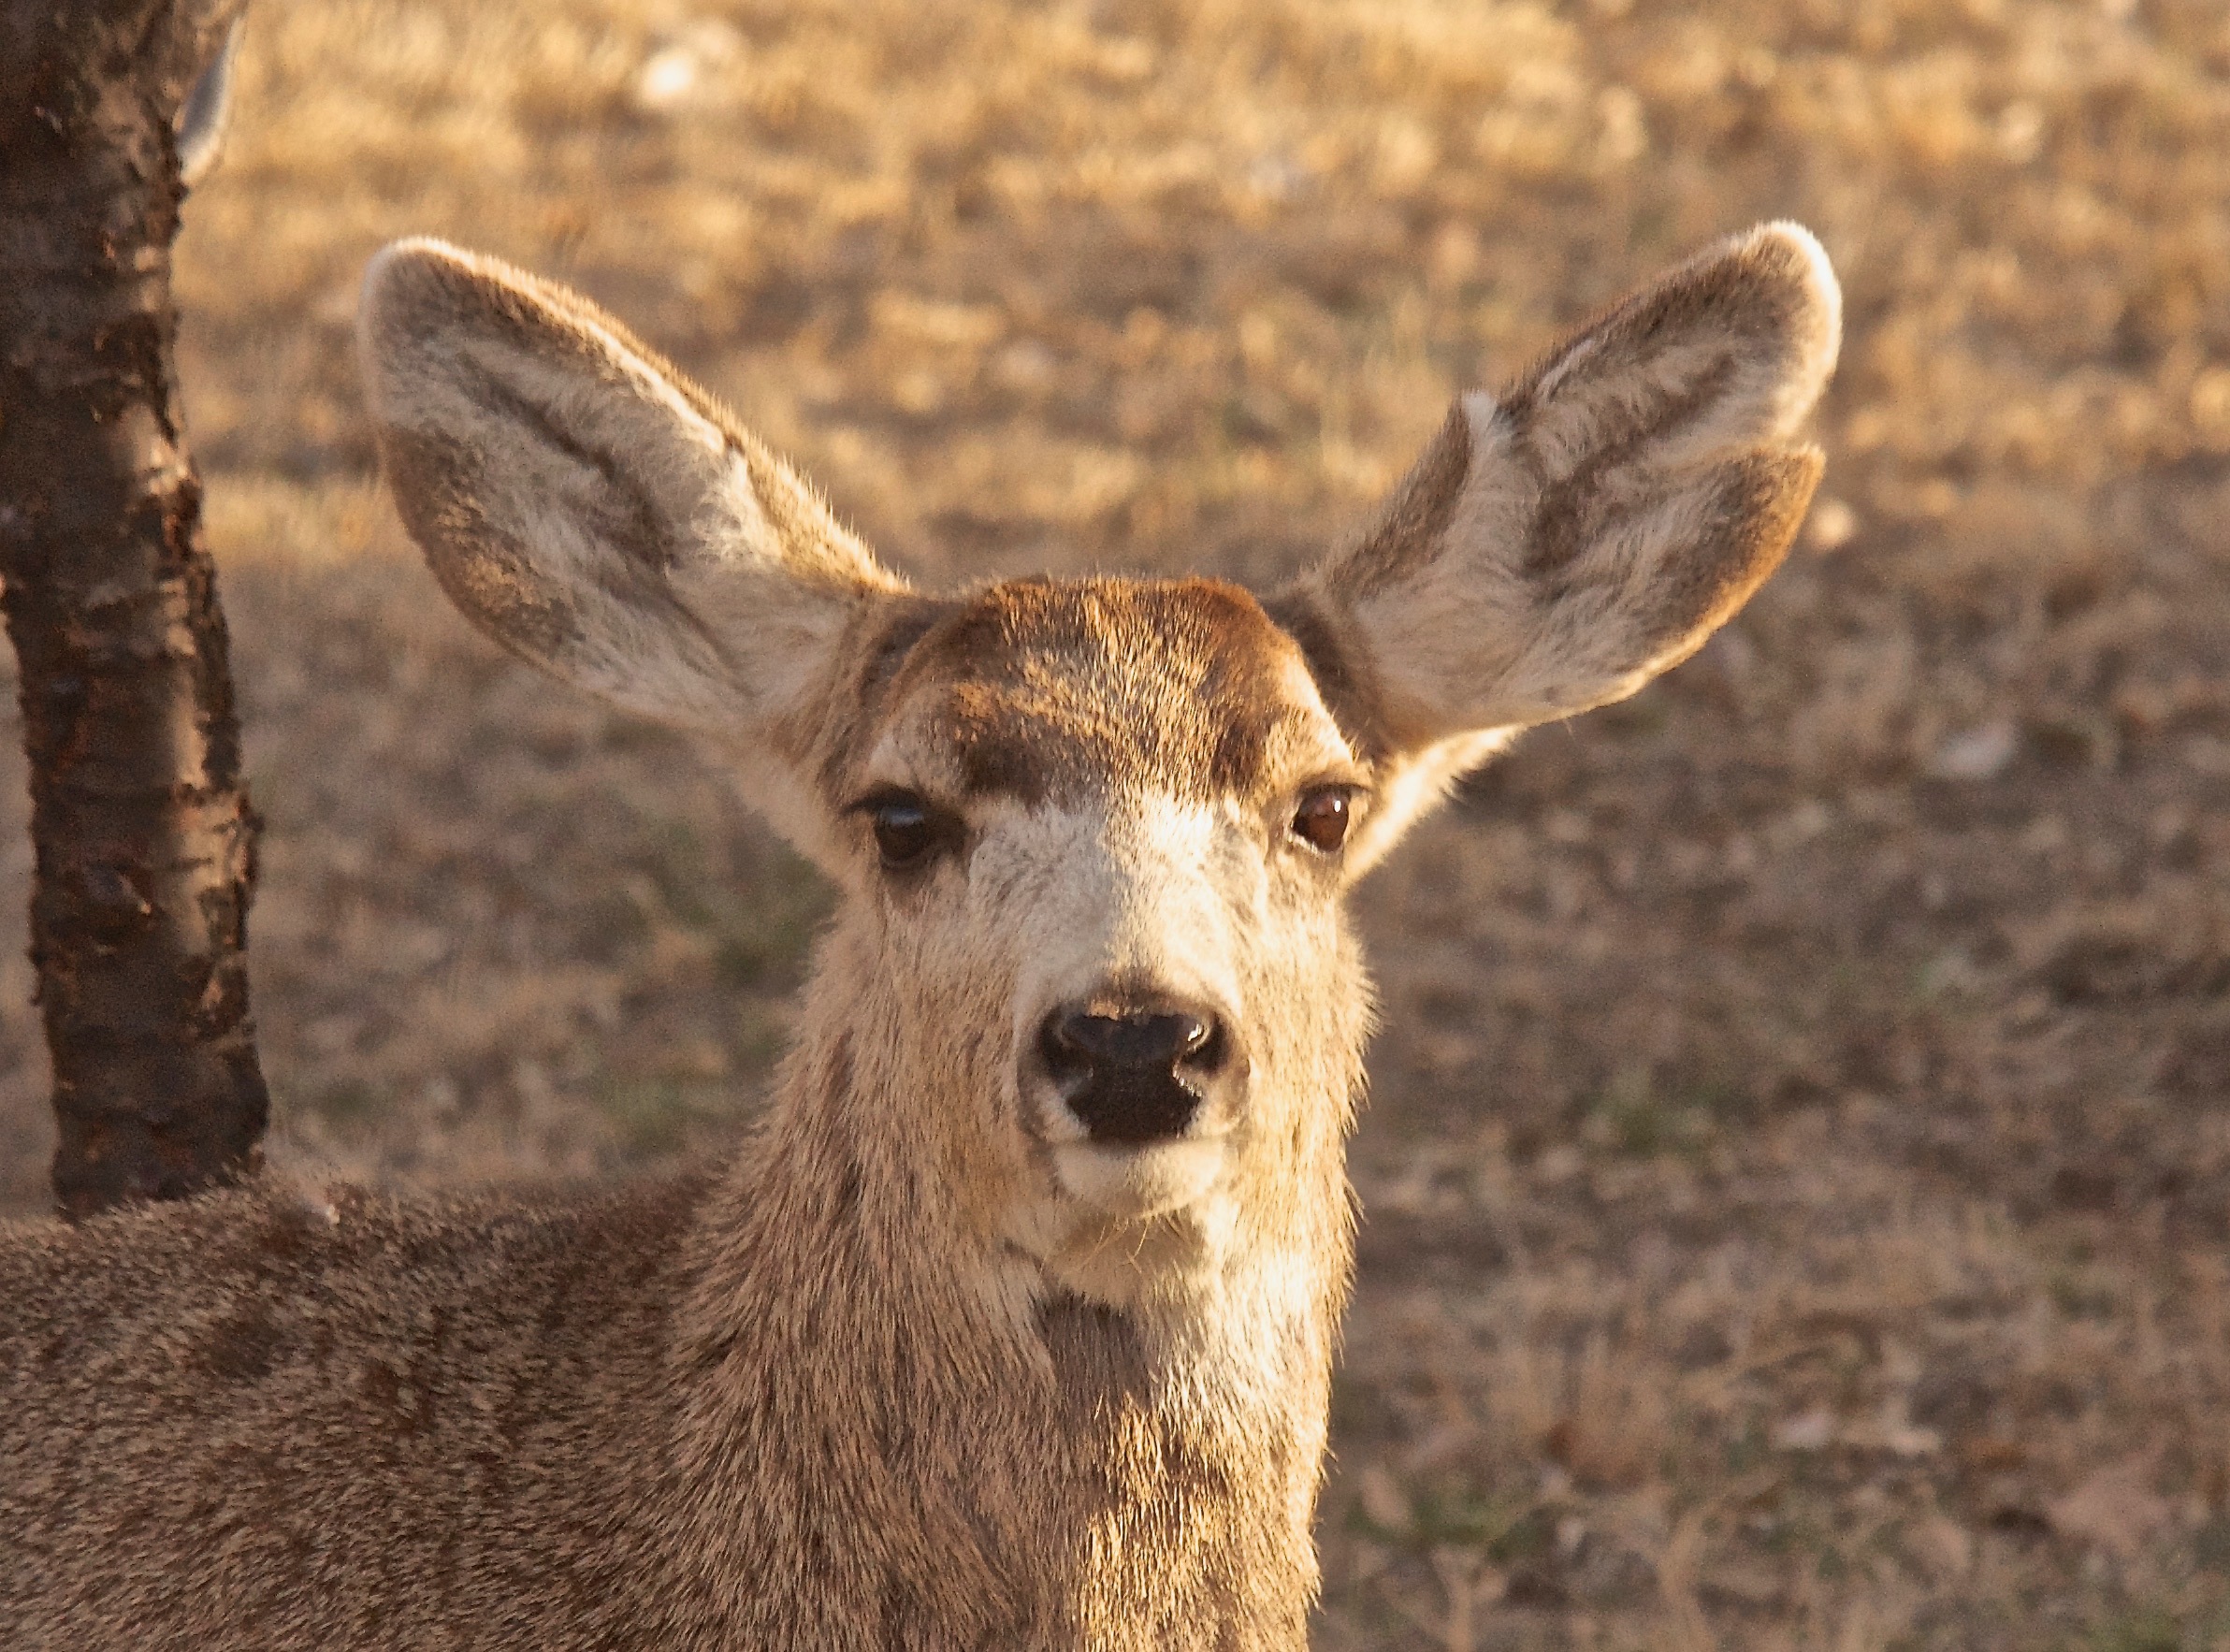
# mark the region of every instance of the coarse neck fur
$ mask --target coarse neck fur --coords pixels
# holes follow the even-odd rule
[[[1038,1264],[972,1224],[948,1159],[977,1146],[929,1127],[966,1109],[931,1102],[940,1086],[986,1079],[992,1065],[945,1048],[903,1001],[912,984],[882,964],[870,915],[853,913],[828,941],[804,1007],[801,1036],[753,1147],[702,1212],[674,1353],[688,1393],[672,1487],[719,1538],[692,1572],[717,1598],[675,1601],[729,1621],[742,1645],[786,1632],[763,1583],[769,1568],[838,1615],[876,1619],[830,1623],[827,1644],[920,1646],[1290,1647],[1301,1645],[1317,1575],[1309,1529],[1320,1472],[1335,1326],[1347,1292],[1352,1242],[1340,1149],[1359,1073],[1360,1015],[1346,1062],[1312,1063],[1308,1079],[1338,1078],[1337,1094],[1291,1109],[1295,1138],[1274,1171],[1284,1187],[1256,1190],[1221,1267],[1116,1308],[1047,1280]],[[892,1129],[892,1114],[910,1111],[921,1131]]]

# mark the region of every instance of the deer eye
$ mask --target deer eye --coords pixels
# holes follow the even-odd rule
[[[1301,797],[1290,827],[1293,833],[1322,853],[1331,854],[1342,846],[1351,821],[1350,791],[1344,787],[1325,786],[1312,789]]]
[[[911,793],[894,792],[882,795],[861,805],[868,815],[883,867],[894,871],[913,869],[924,862],[943,838],[938,819],[921,798]]]

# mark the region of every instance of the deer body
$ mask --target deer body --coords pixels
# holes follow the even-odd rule
[[[405,518],[452,598],[497,638],[562,677],[731,746],[750,795],[844,891],[766,1119],[728,1170],[603,1194],[411,1203],[265,1182],[176,1207],[0,1236],[0,1635],[9,1647],[1293,1648],[1304,1643],[1333,1345],[1352,1258],[1343,1149],[1360,1086],[1369,993],[1340,897],[1451,780],[1524,726],[1619,697],[1693,650],[1779,560],[1819,471],[1791,438],[1833,363],[1836,291],[1811,239],[1779,225],[1723,243],[1586,330],[1502,399],[1465,398],[1371,532],[1267,602],[1212,580],[1021,581],[929,598],[883,571],[780,462],[601,312],[563,290],[432,242],[393,248],[369,277],[361,341],[384,460]]]

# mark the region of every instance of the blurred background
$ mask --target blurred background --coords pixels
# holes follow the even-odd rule
[[[181,368],[235,643],[253,796],[269,821],[250,958],[285,1152],[397,1184],[605,1174],[720,1151],[755,1107],[827,895],[687,742],[553,689],[469,633],[411,555],[377,486],[348,341],[362,262],[386,238],[430,231],[579,284],[738,408],[893,562],[932,586],[1035,569],[1207,570],[1267,582],[1358,527],[1465,386],[1497,384],[1594,309],[1716,234],[1785,214],[1818,231],[1846,283],[1846,346],[1819,422],[1829,475],[1791,562],[1699,658],[1625,705],[1527,737],[1360,891],[1386,1009],[1354,1170],[1366,1223],[1325,1505],[1322,1647],[2230,1648],[2230,21],[2218,0],[1605,0],[1561,5],[1462,0],[791,0],[691,7],[660,0],[294,0],[250,15],[227,155],[186,208]],[[19,897],[0,904],[0,1204],[39,1209],[51,1138]],[[0,737],[0,871],[27,889],[21,757]]]

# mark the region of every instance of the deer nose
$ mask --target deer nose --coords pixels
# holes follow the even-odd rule
[[[1140,1145],[1179,1137],[1189,1127],[1202,1105],[1204,1084],[1227,1064],[1229,1041],[1219,1017],[1198,1007],[1153,1003],[1110,1010],[1104,1005],[1063,1007],[1050,1014],[1040,1028],[1040,1054],[1065,1104],[1095,1142]]]
[[[1069,1059],[1093,1068],[1168,1068],[1202,1051],[1215,1035],[1214,1019],[1184,1011],[1132,1011],[1115,1014],[1073,1010],[1057,1016],[1049,1022],[1049,1035],[1054,1046]]]

